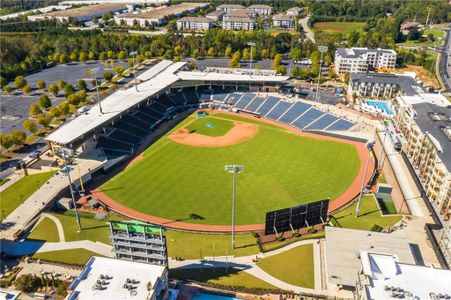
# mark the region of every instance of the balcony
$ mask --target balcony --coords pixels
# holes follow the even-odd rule
[[[126,255],[132,257],[136,257],[134,256],[150,259],[166,261],[166,257],[164,255],[156,254],[152,253],[152,254],[145,252],[132,251],[123,249],[113,249],[114,252],[121,255]]]

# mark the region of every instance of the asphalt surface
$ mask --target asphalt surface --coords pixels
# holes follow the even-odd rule
[[[208,67],[227,67],[230,61],[230,58],[208,58],[206,59],[200,59],[196,60],[198,69],[202,70]],[[252,64],[252,68],[256,68],[258,65],[264,69],[269,69],[274,61],[270,60],[253,60]],[[287,70],[287,73],[290,73],[292,68],[295,66],[292,60],[282,60],[282,64],[286,66]],[[240,61],[240,68],[249,68],[250,66],[247,61]],[[184,61],[191,61],[194,59],[187,59]]]
[[[445,86],[445,88],[447,92],[451,92],[451,37],[450,39],[451,32],[451,28],[449,28],[446,32],[445,42],[445,46],[443,48],[440,62],[439,67],[440,76],[442,79]]]

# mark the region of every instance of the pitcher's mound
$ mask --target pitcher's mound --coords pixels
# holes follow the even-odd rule
[[[230,130],[223,136],[208,136],[196,133],[190,133],[186,128],[182,128],[169,135],[168,138],[173,141],[180,144],[197,147],[220,147],[232,145],[236,144],[252,139],[258,130],[258,125],[244,122],[234,121],[234,127]]]

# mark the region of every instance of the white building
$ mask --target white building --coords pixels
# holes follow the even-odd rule
[[[237,18],[254,18],[258,15],[257,14],[254,10],[244,9],[238,9],[240,10],[235,10],[231,12],[227,13],[223,16],[223,20]]]
[[[293,17],[289,16],[286,14],[278,14],[273,16],[273,27],[285,28],[290,29],[293,27]]]
[[[218,11],[224,12],[225,13],[229,13],[233,11],[241,9],[245,9],[245,7],[241,5],[237,4],[221,4],[223,5],[219,5],[216,9]]]
[[[450,270],[406,264],[398,262],[398,255],[362,251],[360,252],[361,264],[361,269],[358,275],[358,280],[354,299],[361,300],[407,299],[451,299],[451,272]]]
[[[158,300],[166,299],[168,291],[168,272],[167,267],[136,262],[93,256],[88,262],[79,277],[73,281],[69,288],[70,293],[65,300],[128,299],[135,299]]]
[[[303,9],[299,7],[291,7],[293,8],[289,8],[286,13],[289,16],[297,16],[301,13]]]
[[[248,18],[229,18],[223,20],[223,29],[228,30],[245,30],[247,31],[254,30],[256,26],[256,24],[255,20]]]
[[[379,49],[357,48],[337,48],[335,55],[335,70],[338,74],[353,73],[366,73],[371,68],[381,68],[394,69],[396,64],[396,57],[397,55],[395,51],[390,49]]]
[[[268,5],[260,4],[256,4],[248,7],[248,9],[253,10],[260,16],[271,15],[272,13],[272,7]]]
[[[221,11],[214,11],[206,15],[206,18],[211,19],[211,20],[216,22],[217,21],[222,21],[223,17],[225,13]]]
[[[209,29],[213,27],[213,22],[211,19],[204,17],[185,17],[178,20],[177,21],[177,29],[180,30],[200,30],[204,31]]]

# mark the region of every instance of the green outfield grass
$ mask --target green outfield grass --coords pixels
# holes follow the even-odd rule
[[[314,24],[314,29],[321,30],[325,32],[332,33],[339,33],[346,34],[352,31],[356,31],[361,32],[365,26],[367,24],[364,22],[318,22]]]
[[[48,218],[44,218],[33,230],[29,235],[28,234],[27,240],[33,240],[51,242],[60,242],[58,232],[56,225],[52,219]]]
[[[256,264],[266,272],[274,277],[287,283],[302,287],[310,288],[314,288],[314,261],[313,246],[310,244],[306,245],[300,246],[282,253],[265,258],[260,261]]]
[[[1,204],[1,208],[0,221],[7,217],[11,213],[24,201],[29,197],[41,186],[50,179],[54,172],[45,172],[42,173],[26,176],[21,179],[10,186],[0,193]]]
[[[224,164],[242,164],[246,169],[237,178],[236,223],[241,224],[263,223],[267,211],[319,200],[329,197],[333,199],[343,193],[349,186],[357,175],[360,163],[356,149],[353,145],[313,138],[301,137],[285,129],[254,120],[248,120],[259,125],[259,130],[251,140],[231,146],[214,148],[205,148],[186,146],[173,142],[164,136],[144,152],[144,157],[101,186],[103,191],[117,201],[127,206],[150,215],[188,222],[208,224],[230,224],[231,196],[231,174],[224,172]],[[192,115],[172,130],[176,130],[193,119]],[[249,121],[235,116],[229,120]],[[228,115],[217,115],[224,118]]]
[[[93,252],[79,248],[68,250],[52,251],[48,252],[36,253],[31,257],[37,260],[37,259],[54,262],[66,264],[79,265],[85,265],[88,261],[91,256],[103,256]]]
[[[195,120],[186,127],[190,133],[195,133],[210,136],[221,136],[225,135],[228,131],[234,127],[234,125],[232,121],[220,119],[212,117],[207,117],[205,118],[199,118]]]

